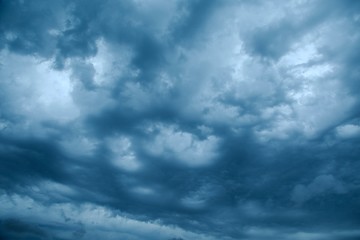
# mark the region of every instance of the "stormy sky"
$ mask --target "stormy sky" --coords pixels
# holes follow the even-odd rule
[[[221,0],[0,0],[0,240],[70,240],[74,239],[105,240],[263,240],[267,239],[290,240],[355,240],[360,238],[360,1],[344,0]]]

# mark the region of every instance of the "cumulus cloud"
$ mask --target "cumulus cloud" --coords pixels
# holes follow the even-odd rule
[[[150,140],[146,147],[151,155],[161,158],[161,157],[166,158],[170,161],[177,161],[184,164],[192,167],[205,166],[213,162],[217,155],[217,150],[219,142],[218,138],[211,135],[202,140],[195,135],[188,132],[183,132],[176,129],[177,128],[172,126],[168,127],[164,126],[160,126],[157,134],[153,140]],[[150,129],[150,133],[157,130],[154,129]]]

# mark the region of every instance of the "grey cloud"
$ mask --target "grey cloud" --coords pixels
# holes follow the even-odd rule
[[[307,201],[314,197],[318,196],[319,195],[332,193],[339,194],[343,194],[347,192],[346,188],[345,187],[341,182],[337,180],[331,175],[322,175],[317,177],[307,186],[301,185],[297,185],[294,189],[292,196],[293,200],[298,203],[302,203]]]
[[[6,220],[2,220],[1,225],[2,232],[0,236],[1,237],[5,239],[48,239],[47,233],[45,232],[40,228],[35,225],[29,224],[16,219],[4,219]]]
[[[1,228],[6,230],[5,238],[64,239],[209,239],[338,239],[356,237],[359,212],[360,180],[358,176],[359,136],[358,55],[358,4],[351,1],[291,1],[287,3],[251,1],[142,1],[57,1],[53,4],[43,1],[0,1],[0,64],[0,197],[4,212],[0,210]],[[337,229],[331,238],[328,232]]]
[[[74,64],[73,69],[74,78],[81,81],[81,82],[87,90],[92,90],[95,88],[94,81],[95,70],[93,65],[88,63],[79,62]]]
[[[41,56],[49,57],[54,53],[56,42],[56,38],[51,31],[56,31],[61,23],[62,8],[62,2],[60,1],[50,5],[43,1],[35,1],[31,2],[25,1],[14,1],[10,2],[6,1],[1,1],[1,38],[1,45],[8,48],[13,51],[25,54],[38,54]]]

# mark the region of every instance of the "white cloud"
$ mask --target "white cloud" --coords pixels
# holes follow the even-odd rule
[[[137,71],[129,67],[133,54],[129,47],[121,45],[114,46],[103,39],[99,39],[96,44],[98,50],[96,55],[86,59],[72,58],[67,67],[72,70],[72,79],[74,83],[72,94],[74,101],[81,112],[82,116],[98,113],[105,108],[116,105],[116,100],[111,95],[114,88],[117,84],[124,84],[126,78],[130,78],[136,75]],[[93,74],[85,74],[86,79],[82,79],[81,75],[81,71],[91,71],[88,69],[77,69],[83,64],[95,72]],[[85,85],[90,85],[94,87],[94,89],[87,89]]]
[[[120,79],[128,74],[134,74],[129,67],[130,62],[133,56],[133,53],[129,47],[122,45],[118,45],[114,46],[103,39],[100,39],[96,41],[98,51],[96,55],[86,59],[86,63],[92,64],[95,70],[94,82],[97,86],[110,87],[115,83],[113,82]]]
[[[195,135],[191,133],[182,131],[174,126],[157,126],[158,133],[153,139],[149,140],[146,144],[146,148],[149,153],[155,156],[163,157],[171,161],[176,161],[187,166],[192,167],[198,167],[205,166],[210,164],[214,161],[217,156],[217,148],[219,143],[219,139],[215,136],[211,135],[207,136],[204,140],[200,139]]]
[[[111,161],[114,166],[127,171],[136,171],[140,169],[141,168],[141,164],[132,148],[132,143],[129,138],[122,136],[118,136],[110,138],[106,141],[108,146],[111,151]]]
[[[9,218],[21,219],[21,221],[34,223],[48,226],[47,230],[54,236],[59,237],[68,238],[74,236],[74,233],[82,230],[85,239],[94,240],[99,238],[108,240],[123,239],[131,239],[135,240],[150,239],[148,240],[177,238],[207,240],[215,240],[213,237],[187,231],[175,226],[169,226],[165,225],[159,221],[140,221],[123,216],[120,213],[108,208],[92,204],[79,204],[61,203],[44,205],[40,202],[36,201],[32,198],[15,194],[11,195],[2,194],[0,197],[0,203],[2,207],[0,214],[1,218]]]
[[[317,60],[322,56],[318,53],[317,48],[317,46],[312,42],[307,44],[301,43],[302,44],[297,44],[285,55],[279,60],[279,64],[289,67],[308,63],[308,62]]]
[[[267,141],[273,139],[279,139],[284,140],[289,139],[295,134],[299,134],[306,139],[310,139],[315,138],[322,134],[324,130],[337,124],[347,118],[348,114],[351,110],[355,103],[355,98],[348,94],[347,90],[342,81],[335,76],[336,67],[333,63],[324,61],[321,54],[318,51],[324,44],[317,34],[311,33],[300,39],[294,45],[273,67],[275,72],[279,72],[278,80],[277,83],[281,83],[281,91],[286,97],[285,102],[278,106],[269,106],[262,110],[262,118],[266,119],[266,126],[259,125],[254,128],[256,134],[261,141]],[[287,108],[286,112],[277,109],[281,106]]]
[[[342,139],[346,139],[355,138],[360,136],[360,126],[358,125],[350,124],[347,124],[339,126],[336,129],[336,133],[338,137]]]
[[[60,122],[68,122],[78,117],[79,112],[72,99],[71,93],[73,88],[70,78],[69,72],[65,71],[57,71],[53,69],[51,60],[46,61],[32,56],[27,56],[19,55],[3,50],[0,54],[0,60],[3,65],[0,74],[0,78],[2,79],[1,86],[4,95],[8,98],[7,102],[12,105],[7,107],[17,109],[17,113],[26,117],[32,124],[40,121],[53,120]],[[18,70],[21,65],[21,71]]]

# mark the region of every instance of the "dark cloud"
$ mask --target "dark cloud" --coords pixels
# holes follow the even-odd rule
[[[46,232],[45,232],[38,227],[34,225],[22,222],[22,221],[14,219],[6,219],[2,221],[2,226],[1,224],[2,232],[3,236],[0,235],[3,239],[45,239],[47,235]]]
[[[63,3],[60,1],[50,5],[43,1],[34,1],[30,2],[26,1],[1,1],[0,25],[1,33],[0,39],[2,47],[6,46],[12,51],[24,54],[36,54],[47,57],[52,55],[55,49],[56,39],[53,35],[53,31],[57,30],[61,20],[60,17]]]
[[[359,4],[353,1],[291,1],[287,3],[251,1],[133,1],[57,1],[51,4],[45,1],[19,1],[0,1],[0,178],[0,199],[1,239],[189,239],[357,239],[359,220],[359,155],[360,125],[358,88]]]

